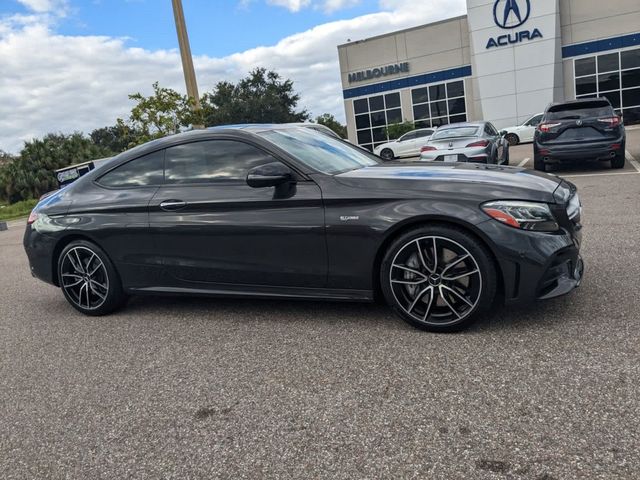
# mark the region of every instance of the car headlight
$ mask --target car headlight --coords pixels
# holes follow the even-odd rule
[[[495,220],[515,228],[532,231],[551,232],[559,230],[559,226],[550,209],[546,203],[519,201],[493,201],[482,204],[482,210]]]
[[[576,192],[570,200],[567,209],[567,214],[570,220],[574,220],[577,217],[581,217],[582,207],[578,194]]]

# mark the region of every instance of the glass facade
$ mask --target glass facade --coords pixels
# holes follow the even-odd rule
[[[576,98],[607,97],[616,111],[622,113],[625,124],[640,124],[640,47],[630,50],[600,54],[595,56],[579,58],[574,60]]]
[[[426,128],[467,121],[464,80],[458,80],[445,83],[434,84],[423,87],[415,88],[411,90],[414,121],[416,128]]]
[[[357,135],[357,143],[361,146],[370,150],[383,143],[388,142],[388,137],[386,133],[386,126],[390,124],[403,123],[400,92],[393,92],[364,98],[356,99],[353,102]]]

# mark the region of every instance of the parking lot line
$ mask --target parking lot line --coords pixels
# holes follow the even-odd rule
[[[640,170],[637,172],[610,172],[612,173],[607,172],[587,174],[562,175],[560,175],[564,178],[571,178],[584,177],[603,176],[626,175],[636,175],[640,174]]]
[[[627,159],[636,170],[640,173],[640,165],[633,156],[628,150],[625,151],[626,157]]]
[[[529,158],[525,158],[525,159],[521,161],[518,165],[518,167],[522,167],[531,159]]]

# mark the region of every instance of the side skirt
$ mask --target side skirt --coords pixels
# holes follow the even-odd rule
[[[127,293],[134,295],[168,295],[185,296],[232,297],[275,299],[325,300],[338,301],[369,302],[374,301],[373,291],[367,290],[351,290],[284,287],[271,287],[247,285],[239,286],[227,286],[219,285],[213,288],[160,287],[128,288]]]

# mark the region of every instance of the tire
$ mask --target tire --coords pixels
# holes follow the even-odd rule
[[[61,289],[68,302],[77,310],[85,315],[98,316],[109,314],[124,304],[127,298],[123,291],[120,278],[112,262],[103,250],[93,243],[82,240],[72,242],[64,248],[58,259],[58,277]]]
[[[503,165],[508,166],[510,165],[510,159],[508,147],[507,148],[505,154],[505,159]]]
[[[538,155],[534,155],[534,169],[540,171],[544,172],[547,170],[546,165],[543,159]]]
[[[611,168],[616,169],[620,169],[624,168],[625,164],[625,147],[623,144],[621,150],[615,157],[614,156],[611,160]]]
[[[387,148],[386,148],[381,151],[380,156],[383,160],[388,161],[392,161],[395,157],[394,153],[391,149]]]
[[[519,144],[520,143],[520,139],[519,138],[516,134],[510,133],[505,136],[505,138],[511,147]]]
[[[436,332],[455,332],[465,329],[475,321],[479,315],[491,306],[496,295],[497,283],[496,269],[490,252],[478,239],[461,229],[442,225],[426,225],[408,231],[394,240],[385,253],[381,266],[380,277],[382,292],[387,303],[396,314],[409,324],[421,330]],[[438,255],[434,256],[434,244]]]

